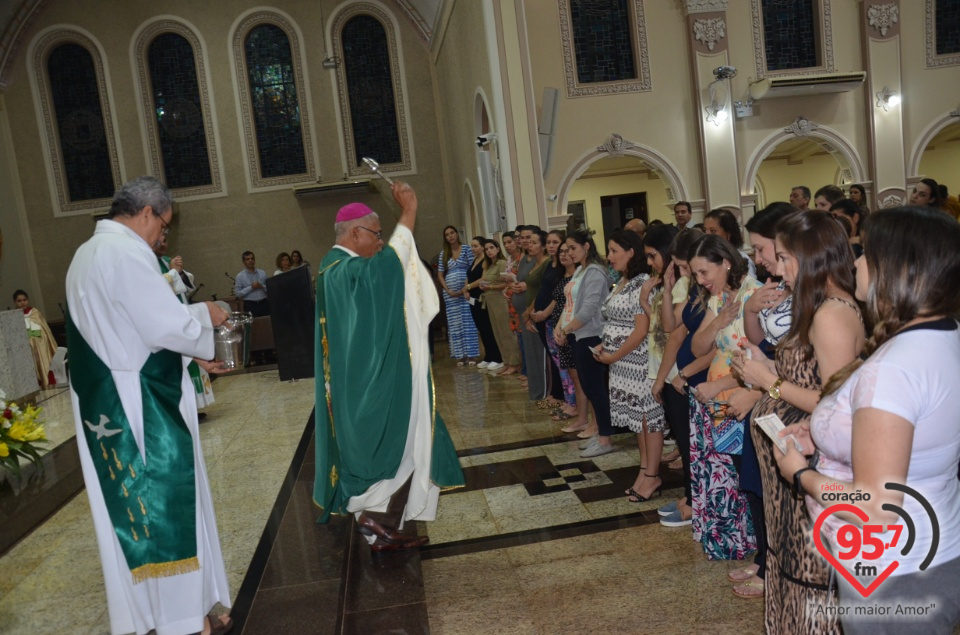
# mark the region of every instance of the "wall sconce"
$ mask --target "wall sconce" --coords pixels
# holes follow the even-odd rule
[[[710,100],[710,104],[705,107],[706,116],[706,120],[718,127],[730,117],[727,108],[728,91],[724,81],[737,75],[737,68],[730,66],[721,66],[713,70],[716,79],[710,83],[708,87],[708,92]]]
[[[335,69],[339,67],[340,63],[340,59],[335,56],[331,56],[322,60],[322,67],[325,69]]]
[[[711,105],[706,107],[705,110],[707,114],[706,118],[707,122],[711,123],[719,127],[721,123],[725,121],[729,118],[729,114],[726,109],[726,104],[721,104],[711,103]]]
[[[899,105],[901,101],[900,95],[894,91],[891,90],[885,86],[881,91],[876,93],[877,100],[876,107],[881,108],[885,111],[889,111],[890,107],[893,107]]]

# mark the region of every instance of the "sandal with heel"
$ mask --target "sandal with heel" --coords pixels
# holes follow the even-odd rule
[[[659,480],[660,484],[655,489],[649,496],[644,496],[638,493],[633,489],[630,490],[628,496],[629,496],[628,501],[634,503],[639,503],[646,502],[657,496],[662,496],[662,489],[663,485],[659,475],[648,475],[644,473],[644,476],[648,478],[653,478]]]

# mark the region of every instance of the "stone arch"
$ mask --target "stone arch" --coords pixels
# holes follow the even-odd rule
[[[782,141],[801,137],[816,143],[832,155],[844,172],[849,171],[852,182],[863,183],[867,180],[862,161],[856,151],[846,138],[828,127],[816,124],[803,117],[798,117],[794,123],[770,135],[758,146],[747,160],[742,182],[742,196],[747,197],[754,195],[754,183],[763,162]]]
[[[960,110],[955,110],[942,114],[927,126],[921,134],[911,153],[909,162],[907,166],[907,180],[919,178],[920,174],[920,165],[924,152],[931,141],[943,130],[952,124],[960,122]]]
[[[486,133],[492,130],[492,124],[490,116],[491,111],[489,107],[489,101],[482,87],[478,86],[475,92],[474,107],[474,134],[478,136]]]
[[[595,162],[605,158],[624,156],[631,156],[642,160],[650,170],[656,174],[666,185],[669,189],[668,197],[669,201],[689,200],[689,191],[679,172],[673,164],[655,149],[628,141],[618,134],[613,133],[604,144],[582,154],[567,170],[561,178],[557,191],[557,207],[553,218],[565,217],[570,191],[575,181]],[[563,225],[554,222],[549,227]]]

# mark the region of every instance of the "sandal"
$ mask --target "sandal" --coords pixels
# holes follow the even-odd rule
[[[733,587],[733,593],[738,597],[746,599],[763,599],[765,595],[765,585],[763,579],[755,576],[746,581]]]
[[[561,410],[555,414],[551,416],[551,419],[555,421],[565,421],[575,417],[577,415],[566,413]],[[578,427],[576,428],[568,431],[571,432],[578,431],[584,428],[582,427]]]
[[[536,400],[535,403],[536,407],[541,410],[546,410],[551,407],[549,404],[547,399]]]
[[[759,570],[759,565],[752,564],[742,568],[731,570],[727,576],[730,581],[736,583],[742,583],[747,581],[756,576],[757,571]]]
[[[579,432],[585,429],[587,425],[579,425],[576,423],[568,425],[561,429],[561,432],[566,433],[570,433]],[[573,415],[570,415],[570,418],[573,418]]]
[[[680,458],[679,450],[675,449],[662,455],[660,461],[662,463],[669,463],[675,460]]]
[[[662,495],[662,489],[663,485],[662,480],[658,475],[648,475],[644,473],[644,476],[648,478],[654,478],[661,481],[660,483],[649,496],[644,496],[637,493],[635,489],[631,488],[628,492],[628,501],[632,503],[639,503],[646,502],[659,495]]]

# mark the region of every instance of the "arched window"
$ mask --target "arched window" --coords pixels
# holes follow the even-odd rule
[[[357,2],[348,5],[335,19],[332,26],[333,48],[342,63],[337,67],[338,95],[343,116],[344,136],[346,143],[348,174],[353,176],[369,174],[361,160],[369,156],[378,161],[385,171],[398,172],[411,169],[411,153],[408,135],[401,75],[400,54],[394,25],[388,14],[378,4]]]
[[[282,30],[274,25],[265,24],[252,29],[246,39],[245,50],[261,173],[264,178],[306,173],[306,161],[301,131],[299,99],[296,84],[294,80],[292,56],[287,36]]]
[[[28,54],[32,61],[30,78],[39,100],[38,117],[49,175],[55,215],[68,215],[108,205],[114,193],[121,186],[121,169],[101,50],[91,37],[77,29],[53,28],[39,34],[32,43]]]
[[[104,132],[103,114],[97,84],[96,71],[92,56],[88,50],[76,43],[66,43],[58,46],[51,51],[47,61],[47,67],[51,96],[54,108],[70,202],[112,197],[114,191],[114,180],[110,167],[109,150]]]
[[[142,27],[135,39],[134,50],[137,56],[137,67],[143,117],[146,160],[153,173],[175,191],[180,200],[193,196],[208,196],[222,193],[222,179],[214,132],[213,111],[201,40],[194,30],[179,21],[159,20]]]
[[[234,51],[243,130],[249,169],[249,181],[252,189],[269,188],[291,184],[316,181],[317,177],[309,133],[309,118],[307,114],[305,75],[300,57],[298,32],[287,18],[272,11],[254,13],[243,19],[234,32]]]
[[[149,46],[149,64],[153,100],[162,157],[164,178],[168,187],[175,189],[210,184],[212,180],[207,151],[206,137],[203,130],[202,107],[200,100],[193,50],[186,38],[174,33],[166,33],[157,37]]]
[[[355,152],[355,165],[359,165],[363,157],[376,157],[379,162],[387,164],[402,162],[402,158],[394,92],[390,66],[390,54],[385,29],[377,19],[369,15],[358,15],[347,21],[341,32],[345,71]]]

